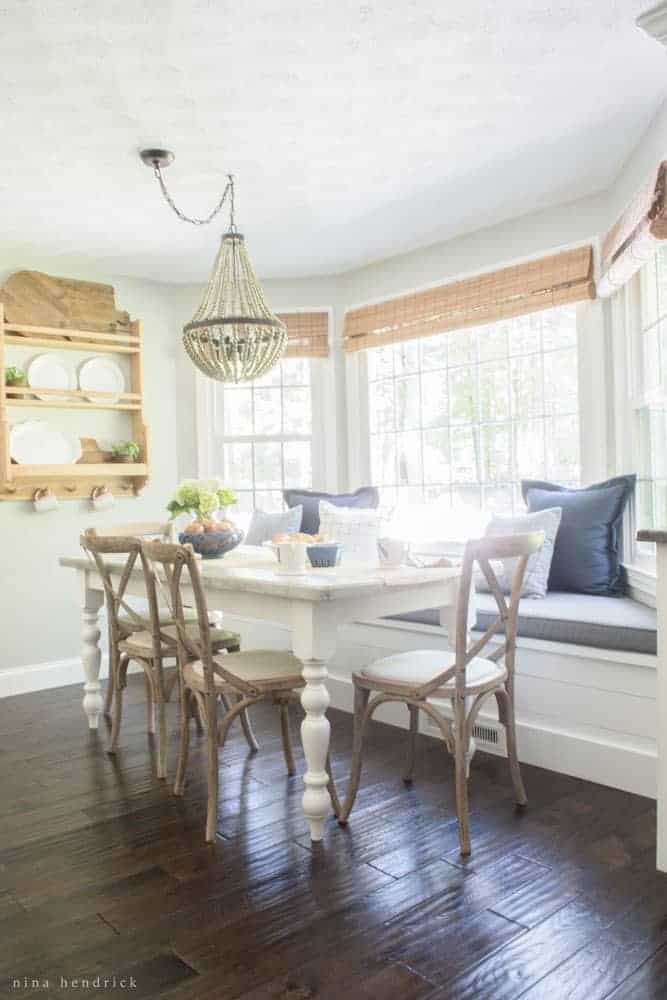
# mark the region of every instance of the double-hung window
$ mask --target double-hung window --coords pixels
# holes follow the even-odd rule
[[[625,321],[626,362],[630,371],[629,383],[633,425],[632,446],[634,465],[639,474],[633,529],[663,527],[667,520],[667,249],[660,249],[619,294],[618,306],[623,309]],[[653,555],[653,547],[645,544],[635,545],[635,555],[640,563]]]
[[[520,493],[520,478],[546,478],[571,486],[580,480],[577,334],[575,306],[563,306],[503,321],[370,349],[367,354],[370,480],[381,488],[383,503],[400,507],[435,499],[447,505],[474,507],[490,512],[510,512],[524,508]]]
[[[313,397],[313,383],[318,362],[305,358],[285,358],[261,378],[250,384],[230,385],[215,385],[212,389],[212,405],[209,409],[212,421],[209,465],[239,497],[238,511],[250,511],[256,508],[266,511],[282,510],[282,489],[291,486],[310,487],[313,482],[314,469],[318,469],[318,457],[315,453],[313,430],[315,425]]]

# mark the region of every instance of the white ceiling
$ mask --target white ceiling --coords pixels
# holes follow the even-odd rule
[[[0,6],[0,231],[4,249],[107,258],[114,272],[177,281],[203,279],[209,270],[220,229],[188,227],[171,215],[136,150],[159,143],[177,151],[167,178],[177,200],[189,214],[207,214],[231,170],[237,175],[238,221],[259,274],[274,277],[331,273],[607,188],[665,95],[666,51],[634,26],[634,19],[653,0],[361,0],[59,0],[6,0]]]

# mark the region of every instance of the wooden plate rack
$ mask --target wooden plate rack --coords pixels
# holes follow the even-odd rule
[[[149,480],[149,442],[143,414],[141,329],[138,321],[130,321],[118,331],[75,329],[17,322],[5,317],[4,303],[0,301],[0,500],[32,500],[37,489],[48,489],[60,499],[87,499],[95,487],[107,487],[116,497],[137,495]],[[100,452],[93,439],[81,439],[85,449],[79,462],[69,465],[48,464],[36,465],[15,464],[11,459],[9,411],[24,407],[43,409],[48,413],[55,409],[127,411],[131,421],[131,437],[140,447],[142,461],[135,463],[113,462],[109,454]],[[6,349],[10,344],[44,349],[86,351],[123,355],[129,359],[131,391],[122,393],[96,393],[96,399],[91,402],[81,390],[46,389],[5,385]],[[66,280],[40,276],[53,282]],[[37,390],[43,399],[31,398]]]

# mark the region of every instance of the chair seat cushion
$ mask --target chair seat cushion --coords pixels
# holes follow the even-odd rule
[[[582,595],[560,592],[549,592],[543,600],[524,599],[520,600],[517,635],[521,637],[621,651],[655,655],[657,647],[657,614],[655,609],[626,597],[609,597]],[[497,618],[497,608],[493,595],[478,593],[476,597],[477,621],[475,629],[482,632]],[[440,622],[438,609],[426,609],[391,617],[398,620],[440,627]]]
[[[214,658],[215,662],[226,671],[244,681],[268,690],[274,689],[287,690],[301,686],[305,683],[301,674],[302,664],[291,652],[259,649],[244,651]],[[205,688],[204,666],[201,660],[189,662],[184,668],[183,675],[187,685],[200,690]],[[216,674],[214,678],[216,687],[226,687],[231,686],[222,678]]]
[[[120,614],[118,617],[118,622],[122,629],[128,633],[132,632],[143,631],[141,624],[134,619],[128,614]],[[159,620],[161,625],[170,625],[174,624],[174,619],[169,608],[159,608]],[[184,614],[185,624],[196,622],[197,617],[195,612]],[[148,620],[150,616],[148,609],[142,610],[137,608],[137,614]]]
[[[582,595],[551,591],[543,601],[522,600],[519,605],[518,636],[621,651],[655,654],[657,646],[657,610],[625,597],[609,597]],[[492,595],[477,595],[477,630],[484,630],[498,615]]]
[[[144,630],[132,633],[119,644],[121,651],[145,657],[152,657],[153,653],[152,635],[149,631]],[[240,636],[236,633],[221,629],[211,628],[210,631],[212,648],[217,649],[224,648],[237,649],[240,644]],[[174,656],[177,637],[177,630],[175,625],[168,625],[162,630],[169,641],[162,644],[162,655]],[[196,623],[187,625],[186,628],[189,638],[196,642],[199,638],[199,628]]]
[[[455,658],[450,650],[423,649],[395,654],[382,658],[363,668],[360,673],[362,677],[372,681],[377,681],[379,686],[384,682],[415,687],[427,683],[440,673],[452,666]],[[466,691],[473,691],[492,683],[502,683],[506,677],[506,669],[502,664],[479,657],[470,661],[466,668]],[[452,696],[455,686],[455,681],[453,677],[437,692]]]

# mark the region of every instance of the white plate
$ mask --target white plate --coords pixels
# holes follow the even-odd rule
[[[96,396],[95,393],[121,393],[125,391],[125,379],[122,370],[114,360],[103,356],[94,356],[85,361],[80,367],[78,373],[78,380],[79,388],[86,393],[86,398],[92,402],[102,402],[113,403],[118,402],[118,395],[110,396]]]
[[[81,456],[81,444],[78,437],[45,421],[36,420],[20,422],[12,426],[10,434],[10,455],[18,464],[74,464]]]
[[[30,361],[27,367],[27,382],[31,389],[59,389],[70,390],[74,388],[73,374],[68,368],[64,362],[57,354],[47,353],[36,356]],[[55,401],[68,399],[69,395],[40,394],[37,390],[34,394],[39,400]]]

